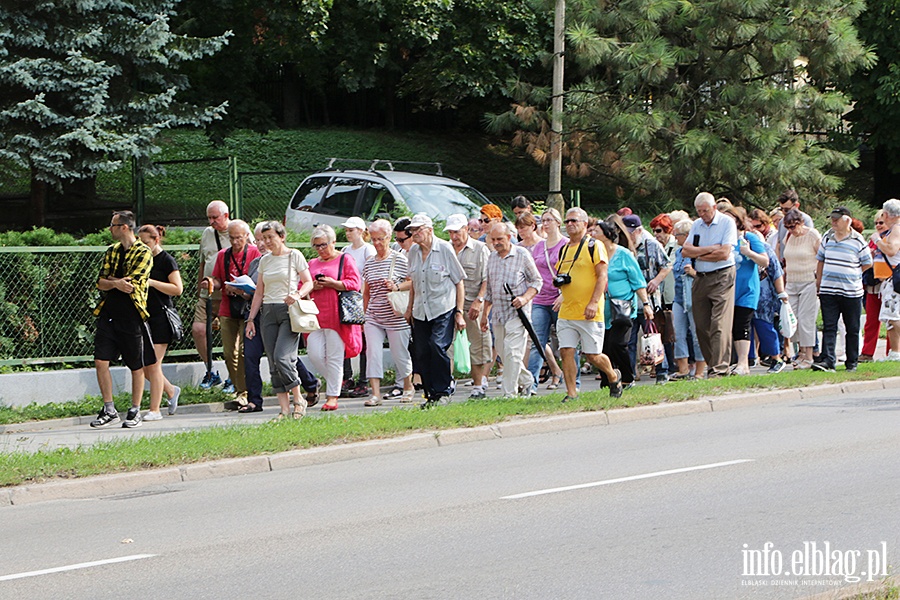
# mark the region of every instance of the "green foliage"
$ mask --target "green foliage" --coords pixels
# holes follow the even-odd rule
[[[153,140],[162,130],[182,125],[202,125],[220,117],[225,107],[202,108],[179,101],[177,93],[188,85],[178,70],[183,63],[213,54],[225,44],[227,35],[202,39],[176,35],[169,30],[169,21],[178,0],[131,1],[127,0],[76,0],[69,2],[5,2],[0,9],[0,143],[0,159],[8,160],[31,172],[33,179],[60,186],[66,181],[94,177],[98,172],[115,170],[131,157],[146,159],[158,150]]]
[[[834,174],[856,166],[856,154],[833,148],[826,133],[837,129],[850,100],[834,88],[836,80],[873,60],[857,37],[852,20],[864,9],[861,0],[755,0],[736,3],[731,0],[711,0],[700,3],[665,0],[649,2],[610,1],[602,4],[585,0],[569,4],[567,79],[573,82],[566,95],[566,134],[564,154],[569,174],[598,171],[617,184],[629,202],[661,201],[687,205],[698,191],[705,190],[743,202],[766,204],[779,190],[793,186],[812,204],[826,201],[842,182]],[[516,103],[505,119],[491,118],[495,126],[520,122],[519,142],[539,161],[545,161],[549,145],[547,117],[532,90],[519,84],[509,90]]]

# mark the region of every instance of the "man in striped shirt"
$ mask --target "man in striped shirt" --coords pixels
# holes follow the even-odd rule
[[[823,319],[823,336],[821,353],[812,366],[813,370],[834,372],[836,362],[835,349],[839,318],[843,320],[846,330],[846,370],[851,371],[855,370],[858,362],[861,301],[864,291],[862,281],[862,271],[872,267],[872,259],[865,238],[851,228],[852,217],[848,208],[840,206],[831,211],[832,229],[824,235],[817,253],[816,282]]]

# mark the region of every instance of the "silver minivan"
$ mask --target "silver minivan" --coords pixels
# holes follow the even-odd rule
[[[297,231],[308,231],[322,223],[337,228],[350,217],[357,216],[368,222],[381,218],[390,219],[397,207],[413,214],[424,213],[436,220],[445,220],[447,216],[457,213],[470,217],[479,215],[481,206],[490,202],[480,192],[462,182],[440,175],[440,166],[436,165],[436,175],[391,170],[394,163],[388,161],[365,161],[373,167],[368,170],[325,170],[308,176],[296,190],[286,210],[285,227]],[[389,166],[390,170],[374,169],[383,163]]]

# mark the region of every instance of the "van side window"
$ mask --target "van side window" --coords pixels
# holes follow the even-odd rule
[[[331,177],[312,177],[305,181],[297,190],[292,198],[290,205],[290,209],[304,211],[316,211],[324,196],[325,191],[330,183]]]
[[[374,220],[378,214],[391,214],[394,208],[394,202],[393,197],[387,188],[382,184],[375,182],[369,182],[364,190],[360,201],[360,205],[358,215],[364,219],[369,220]]]
[[[354,209],[361,189],[365,182],[359,180],[347,178],[340,178],[336,177],[321,203],[315,211],[322,214],[346,217],[354,216]]]

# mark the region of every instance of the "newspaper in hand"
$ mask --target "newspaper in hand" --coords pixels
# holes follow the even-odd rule
[[[225,285],[238,289],[247,294],[253,295],[256,289],[256,285],[250,277],[246,275],[236,276],[232,281],[226,283]]]

